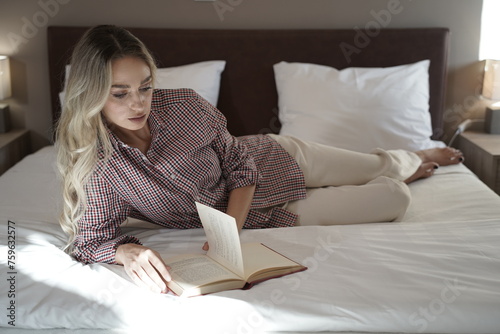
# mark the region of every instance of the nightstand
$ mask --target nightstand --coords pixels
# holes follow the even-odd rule
[[[20,160],[30,152],[29,131],[24,129],[14,129],[5,133],[0,133],[0,175],[4,173],[8,169]]]
[[[488,186],[500,195],[500,135],[486,133],[479,131],[466,131],[458,136],[457,148],[461,150],[465,156],[465,160],[464,164],[473,172]]]

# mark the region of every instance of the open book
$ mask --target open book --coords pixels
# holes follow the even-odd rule
[[[289,274],[307,269],[307,268],[293,261],[260,243],[248,243],[240,244],[239,236],[236,223],[234,218],[222,212],[196,202],[197,207],[209,244],[209,251],[205,254],[192,254],[176,256],[165,260],[170,269],[172,280],[166,285],[177,295],[187,297],[233,289],[247,289],[259,282],[269,279]]]

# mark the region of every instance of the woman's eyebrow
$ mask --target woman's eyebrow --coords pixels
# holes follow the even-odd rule
[[[122,84],[114,84],[113,83],[112,88],[130,88],[130,85]],[[146,83],[152,79],[152,76],[149,76],[141,82],[141,85]]]

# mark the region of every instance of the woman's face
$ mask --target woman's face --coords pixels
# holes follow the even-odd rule
[[[150,112],[152,97],[152,82],[151,71],[144,61],[135,57],[125,57],[113,61],[112,66],[112,84],[109,96],[103,109],[103,115],[108,123],[117,127],[116,131],[135,131],[143,129],[146,125]]]

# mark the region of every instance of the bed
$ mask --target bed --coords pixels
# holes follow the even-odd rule
[[[101,264],[82,265],[60,250],[66,239],[56,220],[60,201],[58,183],[54,167],[55,151],[51,145],[28,156],[0,177],[0,216],[2,241],[0,263],[2,271],[0,303],[4,311],[0,321],[2,333],[15,333],[43,329],[56,333],[70,331],[114,332],[233,333],[315,332],[350,333],[500,333],[500,198],[462,164],[438,168],[434,176],[411,184],[412,203],[403,221],[348,225],[296,227],[259,230],[244,230],[241,235],[242,242],[260,241],[308,267],[307,271],[263,282],[248,290],[233,290],[192,298],[180,298],[171,294],[161,295],[142,290],[130,281],[120,266]],[[192,80],[191,64],[196,64],[194,70],[208,71],[209,78],[218,78],[214,89],[212,80],[207,95],[227,117],[229,130],[235,135],[287,132],[292,134],[305,128],[293,122],[298,119],[309,126],[338,120],[282,114],[291,111],[301,111],[297,101],[284,101],[284,95],[303,95],[300,102],[309,103],[308,94],[299,94],[286,84],[295,81],[288,68],[278,76],[277,64],[306,66],[308,75],[318,70],[320,77],[339,78],[339,71],[355,68],[374,69],[366,74],[363,69],[355,71],[356,79],[384,75],[387,68],[405,70],[396,85],[415,75],[422,81],[422,68],[427,76],[422,87],[409,86],[410,92],[419,89],[429,94],[419,97],[428,103],[423,114],[413,121],[402,103],[411,109],[412,94],[395,94],[390,88],[376,94],[403,95],[395,112],[405,116],[393,123],[380,118],[364,106],[359,110],[369,110],[367,129],[353,127],[349,142],[365,143],[372,128],[397,128],[418,122],[425,123],[424,142],[410,144],[442,146],[444,103],[449,37],[447,28],[371,30],[191,30],[131,28],[132,32],[146,43],[165,70],[165,79],[177,74]],[[205,235],[202,229],[178,230],[160,229],[144,222],[129,220],[123,226],[124,233],[136,235],[146,245],[166,256],[199,251]],[[59,100],[63,98],[65,69],[72,46],[86,28],[82,27],[48,27],[48,42],[50,81],[54,123],[60,111]],[[420,131],[410,128],[403,134],[397,131],[387,138],[389,143],[397,142],[394,137]],[[301,133],[305,136],[314,136],[319,130],[309,128]],[[321,90],[326,82],[315,82]],[[328,136],[317,139],[333,140]]]

